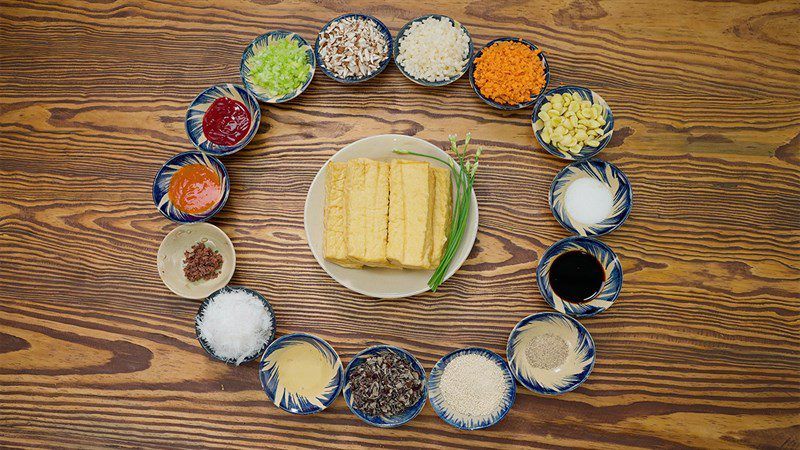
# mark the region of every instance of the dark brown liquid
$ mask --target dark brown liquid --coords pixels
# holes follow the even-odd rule
[[[590,301],[602,290],[605,280],[605,272],[600,262],[593,256],[583,251],[569,251],[560,255],[553,261],[549,273],[549,280],[554,292],[563,300],[575,303],[584,303]]]

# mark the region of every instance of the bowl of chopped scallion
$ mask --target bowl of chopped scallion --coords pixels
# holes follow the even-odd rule
[[[253,40],[244,51],[240,65],[240,74],[245,86],[258,100],[268,103],[282,103],[293,99],[301,94],[310,84],[316,67],[316,62],[313,49],[304,39],[297,34],[287,31],[278,30],[266,33]]]

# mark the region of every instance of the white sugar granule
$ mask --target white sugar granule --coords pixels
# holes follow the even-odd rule
[[[508,389],[503,370],[493,361],[480,354],[464,354],[451,360],[444,369],[440,382],[440,387],[446,408],[451,409],[460,414],[473,417],[484,417],[497,412]]]
[[[605,184],[594,178],[586,177],[573,181],[567,188],[565,196],[565,204],[568,214],[576,221],[583,224],[594,224],[600,222],[608,217],[611,212],[613,205],[613,197],[611,191]]]
[[[416,78],[434,82],[446,80],[460,74],[467,62],[469,50],[469,38],[462,28],[446,18],[441,19],[430,17],[419,22],[412,23],[399,41],[397,61],[407,73]]]
[[[209,346],[216,355],[222,358],[235,360],[237,365],[260,349],[266,342],[272,332],[272,318],[270,313],[259,298],[248,291],[240,290],[227,290],[217,295],[210,300],[198,325],[201,337],[205,339]]]

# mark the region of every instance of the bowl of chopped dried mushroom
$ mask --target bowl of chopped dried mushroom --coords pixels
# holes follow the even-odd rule
[[[426,372],[420,362],[410,353],[398,347],[387,345],[377,345],[366,349],[357,354],[347,366],[344,377],[343,395],[348,406],[353,413],[368,424],[379,427],[387,428],[400,426],[415,418],[423,409],[427,396]]]
[[[392,39],[391,34],[388,29],[381,21],[374,17],[362,14],[345,14],[330,21],[319,32],[314,48],[318,65],[326,75],[336,81],[343,83],[357,83],[371,79],[383,71],[388,65],[391,57]]]

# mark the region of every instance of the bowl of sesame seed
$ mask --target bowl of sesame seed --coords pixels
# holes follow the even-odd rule
[[[321,29],[315,43],[314,49],[318,65],[327,76],[336,81],[347,84],[363,82],[376,76],[387,67],[391,58],[392,37],[387,27],[377,18],[363,14],[345,14],[330,21]]]
[[[509,336],[506,351],[511,371],[518,382],[528,389],[539,394],[556,395],[572,391],[582,384],[588,377],[593,368],[595,360],[595,344],[589,332],[576,320],[568,316],[554,312],[543,312],[528,316],[517,324]]]
[[[490,427],[504,418],[513,405],[516,398],[516,383],[507,363],[501,356],[489,350],[476,347],[471,347],[454,351],[440,359],[431,371],[428,381],[428,396],[433,409],[442,420],[456,428],[464,430],[476,430]]]

